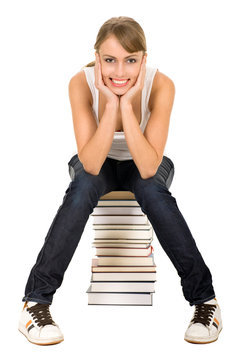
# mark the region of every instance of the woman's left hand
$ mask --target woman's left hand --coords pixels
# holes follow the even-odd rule
[[[124,95],[120,96],[120,107],[124,106],[125,105],[132,104],[134,99],[137,95],[143,89],[145,77],[146,69],[146,55],[144,55],[143,58],[141,65],[139,74],[136,82],[135,85],[130,88]]]

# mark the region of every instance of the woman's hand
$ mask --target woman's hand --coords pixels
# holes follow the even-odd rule
[[[136,82],[134,86],[131,87],[125,94],[120,97],[120,107],[122,107],[129,104],[133,104],[133,101],[136,96],[141,92],[144,86],[144,83],[146,71],[146,55],[144,55],[143,58],[141,65],[139,74]]]
[[[95,74],[95,86],[106,98],[107,103],[113,104],[117,106],[118,109],[120,103],[119,98],[119,97],[110,90],[104,83],[102,78],[101,65],[99,57],[99,54],[96,53],[95,56],[96,61],[95,62],[95,70],[94,68]]]

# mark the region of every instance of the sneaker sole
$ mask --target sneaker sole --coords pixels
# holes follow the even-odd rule
[[[218,336],[216,338],[212,338],[212,339],[207,341],[204,339],[200,340],[202,339],[198,339],[196,340],[193,338],[186,338],[185,336],[184,340],[190,343],[199,344],[206,344],[214,342],[217,340],[218,340],[219,335],[222,330],[222,327],[219,331]]]
[[[41,340],[31,339],[31,338],[28,333],[24,326],[23,328],[20,323],[18,329],[27,339],[30,342],[37,345],[52,345],[57,344],[65,340],[63,339],[65,338],[59,338],[51,341],[42,339]]]

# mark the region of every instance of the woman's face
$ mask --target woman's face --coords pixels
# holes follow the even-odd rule
[[[138,77],[140,70],[142,60],[143,56],[143,51],[140,51],[132,53],[128,53],[121,45],[115,36],[111,35],[108,39],[103,42],[99,50],[99,54],[100,58],[103,81],[111,90],[113,92],[117,95],[122,95],[126,93],[135,83]],[[125,81],[122,83],[114,83],[114,79],[116,81]]]

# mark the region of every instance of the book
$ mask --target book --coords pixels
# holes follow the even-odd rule
[[[142,282],[128,282],[120,281],[118,282],[92,282],[91,287],[91,292],[110,292],[116,293],[114,292],[129,293],[135,292],[138,293],[144,293],[155,292],[154,287],[154,282],[150,281]]]
[[[92,264],[91,266],[92,272],[156,272],[156,267],[155,262],[153,265],[141,266],[103,266],[99,265],[99,258],[93,258],[92,260]]]
[[[135,194],[129,191],[112,191],[108,193],[100,197],[102,198],[99,199],[127,199],[127,200],[131,199],[135,199]]]
[[[130,248],[143,248],[145,249],[149,247],[149,243],[123,243],[119,242],[113,243],[109,241],[110,242],[92,242],[92,247],[99,248],[109,247],[111,248],[115,247]]]
[[[131,199],[127,200],[121,199],[111,199],[101,200],[101,197],[98,202],[97,207],[100,206],[109,206],[113,207],[115,206],[119,207],[124,206],[135,206],[133,207],[139,206],[139,202],[138,204],[137,200]]]
[[[143,225],[137,224],[116,224],[118,225],[110,224],[104,224],[106,225],[100,224],[93,224],[93,228],[95,231],[95,238],[121,238],[128,239],[132,238],[132,239],[136,238],[147,239],[153,236],[153,230],[151,225],[147,224]]]
[[[144,215],[146,216],[142,211],[140,206],[101,206],[97,205],[94,209],[91,215],[93,216],[100,215]]]
[[[96,248],[96,256],[122,256],[129,257],[133,256],[138,257],[145,257],[150,255],[153,251],[154,250],[152,246],[150,245],[149,247],[145,249],[143,248],[122,248],[116,247],[114,248],[108,247]]]
[[[148,231],[152,229],[152,226],[149,224],[93,224],[93,229],[96,230],[103,230],[107,229],[107,230],[111,229],[126,230],[137,230]]]
[[[110,214],[112,215],[92,215],[93,217],[93,222],[94,226],[96,224],[150,224],[146,215],[116,215]]]
[[[103,238],[97,239],[99,238],[94,238],[94,243],[97,244],[105,244],[112,243],[119,244],[117,243],[126,244],[140,244],[138,243],[145,244],[150,244],[152,241],[152,236],[151,238],[141,239],[137,238],[132,239],[128,239],[120,238],[122,239],[114,238]]]
[[[98,266],[145,266],[149,265],[150,266],[154,265],[153,260],[152,254],[146,257],[139,257],[133,256],[135,257],[113,256],[102,256],[98,258]]]
[[[156,281],[156,271],[154,272],[98,272],[93,272],[91,278],[91,282],[102,281],[142,281]]]
[[[143,305],[152,305],[152,293],[119,293],[95,292],[91,292],[91,288],[91,284],[87,291],[88,295],[88,305]]]

